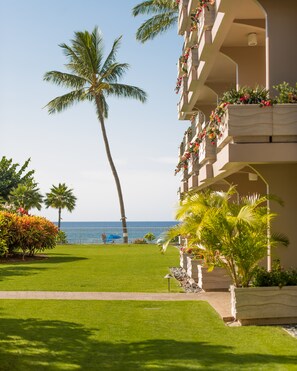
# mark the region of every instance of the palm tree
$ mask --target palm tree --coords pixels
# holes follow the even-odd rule
[[[43,202],[43,197],[34,183],[29,183],[25,184],[20,184],[14,189],[10,193],[8,197],[8,202],[12,208],[17,209],[23,209],[24,211],[28,211],[33,208],[40,210]]]
[[[136,33],[136,39],[143,43],[148,40],[152,40],[157,36],[176,26],[178,18],[178,2],[175,0],[149,0],[141,3],[135,6],[132,11],[133,16],[135,17],[141,14],[154,15],[144,22],[138,29]]]
[[[74,210],[76,203],[77,198],[73,195],[73,190],[68,188],[65,183],[61,184],[60,182],[58,186],[52,186],[49,193],[46,193],[46,197],[44,201],[47,209],[48,208],[50,207],[58,209],[58,228],[60,231],[61,217],[61,210],[63,209],[67,209],[70,213]]]
[[[267,229],[271,221],[276,215],[268,210],[266,205],[268,196],[251,195],[246,197],[234,197],[236,190],[232,185],[227,192],[218,192],[210,191],[198,193],[187,198],[181,203],[176,215],[181,223],[167,232],[167,237],[163,249],[167,247],[171,239],[179,235],[185,236],[188,240],[189,247],[199,247],[210,269],[217,265],[225,268],[236,286],[248,286],[251,281],[260,261],[267,255],[268,238]],[[285,235],[278,233],[271,233],[269,244],[274,247],[280,244],[287,246],[289,242]],[[276,201],[281,201],[276,197],[270,197],[268,197]]]
[[[73,40],[71,40],[71,46],[64,44],[60,45],[68,61],[66,68],[70,73],[55,71],[46,72],[43,80],[72,89],[69,93],[55,98],[47,104],[49,114],[60,112],[71,106],[75,103],[86,101],[94,102],[101,128],[107,156],[116,184],[119,199],[124,243],[128,243],[128,236],[125,211],[123,198],[120,181],[112,158],[105,126],[105,120],[108,116],[108,105],[106,99],[111,96],[137,99],[142,102],[146,102],[146,93],[138,87],[118,83],[118,80],[122,77],[129,67],[128,63],[120,63],[116,62],[116,55],[119,48],[121,37],[115,40],[110,52],[105,60],[103,58],[103,41],[102,36],[97,27],[90,33],[86,31],[82,32],[76,32]]]

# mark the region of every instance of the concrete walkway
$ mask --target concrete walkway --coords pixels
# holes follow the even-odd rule
[[[151,301],[207,301],[217,312],[224,321],[231,321],[232,319],[231,313],[230,296],[230,292],[210,292],[190,293],[152,293],[118,292],[61,292],[39,291],[0,291],[0,299],[37,299],[44,300],[46,299],[51,300],[128,300]]]

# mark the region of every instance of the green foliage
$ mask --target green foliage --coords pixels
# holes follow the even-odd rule
[[[68,244],[67,235],[64,231],[60,230],[59,230],[57,235],[56,238],[56,243],[59,244]]]
[[[289,85],[289,83],[285,82],[282,83],[274,86],[272,87],[277,90],[279,93],[278,97],[275,99],[277,99],[277,103],[297,103],[297,82],[295,86],[295,87]]]
[[[216,192],[208,191],[198,193],[185,199],[177,212],[177,218],[183,222],[169,231],[167,237],[167,245],[174,236],[179,234],[187,238],[189,247],[195,246],[200,249],[209,267],[218,266],[226,268],[235,286],[248,286],[254,275],[259,263],[267,254],[268,239],[267,234],[267,229],[275,215],[267,210],[267,196],[252,195],[245,197],[235,197],[236,190],[233,186],[226,192]],[[272,234],[269,243],[272,248],[280,243],[287,246],[289,242],[285,235]]]
[[[145,234],[144,239],[148,240],[149,242],[153,241],[156,237],[155,236],[152,232],[149,232]]]
[[[40,210],[43,202],[43,197],[39,191],[39,188],[35,184],[31,184],[20,184],[14,189],[10,193],[8,199],[11,209],[16,210],[22,208],[27,211],[33,208]]]
[[[297,286],[297,270],[292,269],[286,270],[283,269],[278,261],[276,261],[273,266],[271,271],[267,271],[264,267],[260,267],[256,269],[252,284],[257,287],[261,287],[280,286],[278,287],[287,286]]]
[[[29,158],[21,167],[18,163],[13,163],[13,159],[7,159],[4,155],[0,162],[0,196],[3,200],[7,201],[10,193],[21,184],[21,185],[28,184],[35,184],[33,176],[34,174],[34,170],[28,171],[27,170],[30,160]]]
[[[6,212],[0,212],[1,240],[2,249],[5,248],[2,251],[2,255],[14,254],[21,250],[24,258],[25,254],[34,255],[37,251],[40,252],[46,249],[53,249],[56,245],[57,227],[52,223],[46,219],[41,217],[25,215],[21,216]]]
[[[178,3],[174,0],[149,0],[141,3],[135,6],[132,11],[133,16],[135,17],[139,15],[153,15],[153,16],[140,25],[136,33],[136,39],[143,43],[156,37],[164,33],[171,28],[175,27],[177,23],[178,17]]]

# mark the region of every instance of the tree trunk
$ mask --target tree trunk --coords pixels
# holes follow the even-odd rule
[[[112,158],[108,140],[105,127],[103,111],[101,108],[100,97],[96,96],[96,103],[98,116],[101,127],[104,142],[107,156],[115,181],[120,205],[121,218],[123,234],[123,242],[124,244],[128,243],[128,233],[125,212],[123,197],[121,187],[120,181]]]
[[[58,230],[60,231],[61,217],[61,208],[59,208],[58,211]]]

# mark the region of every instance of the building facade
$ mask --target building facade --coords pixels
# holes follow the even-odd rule
[[[297,267],[297,97],[289,90],[286,103],[273,104],[273,99],[280,94],[274,87],[285,82],[291,87],[296,87],[297,77],[297,45],[294,40],[297,30],[297,1],[253,0],[179,0],[179,9],[178,33],[185,39],[182,54],[178,62],[177,90],[180,94],[178,109],[178,118],[189,122],[189,126],[180,145],[178,165],[176,171],[181,177],[180,197],[187,193],[209,188],[216,190],[227,189],[230,184],[235,184],[239,193],[243,195],[254,193],[278,195],[284,202],[284,207],[272,202],[268,205],[272,211],[278,214],[272,226],[273,230],[286,234],[290,240],[290,247],[279,247],[273,256],[280,258],[284,267]],[[253,94],[261,100],[253,105]],[[230,103],[235,95],[238,104]],[[270,91],[270,99],[266,94]],[[225,96],[225,101],[220,98]]]

